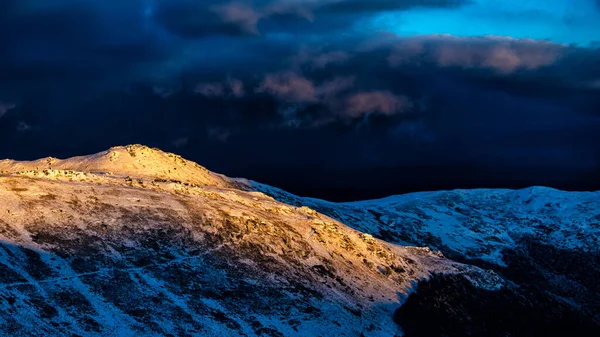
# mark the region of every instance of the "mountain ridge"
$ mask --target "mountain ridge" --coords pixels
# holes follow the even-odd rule
[[[425,246],[441,251],[447,258],[494,271],[508,282],[518,287],[518,296],[511,295],[506,298],[496,298],[498,306],[504,306],[518,298],[527,298],[548,313],[549,317],[545,324],[551,325],[563,314],[579,316],[579,325],[600,329],[600,289],[594,281],[600,277],[600,192],[569,192],[538,186],[519,190],[503,189],[484,189],[419,192],[366,201],[338,203],[317,199],[300,197],[270,186],[252,182],[255,189],[293,205],[302,204],[328,215],[354,228],[371,234],[388,242]],[[424,283],[424,287],[438,287],[436,297],[447,287],[456,291],[454,305],[459,304],[460,293],[466,291],[456,279],[442,277],[439,283]],[[427,311],[421,306],[429,307],[431,315],[441,318],[439,298],[428,298],[426,290],[418,301],[420,307],[408,306],[422,314]],[[549,330],[538,330],[521,322],[520,326],[504,333],[514,334],[521,330],[545,334]],[[427,321],[427,316],[420,316],[405,312],[402,322]],[[439,325],[449,324],[448,331],[460,331],[460,324],[441,319]],[[513,308],[534,318],[533,308]],[[473,331],[482,329],[481,335],[496,334],[481,327],[473,327]],[[570,332],[554,329],[558,335]],[[418,327],[413,325],[410,330],[414,333]],[[494,326],[495,322],[488,322],[488,326]],[[457,335],[466,334],[467,329]],[[440,335],[447,334],[441,329]],[[416,298],[422,295],[417,291]]]
[[[170,335],[279,336],[329,335],[333,332],[341,336],[389,336],[402,334],[392,318],[394,310],[411,294],[417,283],[436,274],[461,274],[480,288],[495,289],[505,284],[492,272],[449,260],[428,248],[390,244],[347,226],[308,207],[288,205],[250,187],[244,180],[220,176],[177,157],[136,145],[132,147],[119,147],[93,155],[61,160],[23,162],[7,161],[0,162],[0,299],[0,331],[12,335],[166,336]],[[113,161],[110,153],[119,153]]]
[[[9,173],[16,173],[30,171],[50,171],[55,170],[105,174],[109,175],[128,176],[185,181],[192,184],[211,186],[240,188],[243,184],[243,179],[233,179],[210,171],[194,162],[185,159],[179,155],[137,144],[122,146],[116,146],[104,151],[89,155],[60,159],[49,157],[31,161],[0,160],[0,172]]]
[[[460,190],[415,193],[343,204],[296,196],[282,190],[249,180],[222,176],[173,154],[139,145],[128,145],[90,155],[61,160],[50,158],[26,162],[0,160],[0,332],[11,335],[179,336],[327,336],[333,333],[342,336],[427,336],[460,335],[473,332],[474,336],[541,334],[567,324],[600,331],[600,300],[594,280],[600,277],[600,255],[596,243],[600,233],[600,194],[566,192],[540,187],[518,190]],[[493,323],[492,316],[478,313],[505,307],[507,325]],[[509,316],[512,311],[523,313],[522,318]],[[425,329],[414,322],[431,322]],[[461,297],[470,299],[462,306]]]

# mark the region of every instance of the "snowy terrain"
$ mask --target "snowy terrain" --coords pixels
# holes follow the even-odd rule
[[[588,321],[598,329],[600,325],[600,284],[596,281],[600,276],[600,192],[568,192],[542,187],[535,187],[519,190],[490,189],[425,192],[394,196],[378,200],[344,203],[334,203],[317,199],[299,197],[267,185],[251,182],[253,188],[293,205],[306,205],[346,224],[351,227],[395,244],[427,246],[451,259],[493,270],[503,277],[505,281],[517,286],[523,297],[533,293],[549,307],[568,306],[555,314],[559,316],[568,310],[580,313],[583,321]],[[550,301],[559,301],[550,306]]]
[[[600,192],[566,192],[544,187],[535,187],[519,190],[487,189],[411,193],[375,200],[345,203],[334,203],[312,198],[301,198],[270,186],[252,182],[254,188],[285,202],[306,205],[335,218],[354,228],[394,242],[427,245],[434,249],[457,253],[466,258],[483,260],[503,267],[502,251],[515,245],[519,238],[530,235],[540,242],[564,249],[599,252],[600,246]]]
[[[388,202],[399,207],[384,212],[385,202],[335,205],[291,196],[294,205],[279,201],[253,189],[253,183],[216,174],[178,156],[142,146],[115,147],[95,155],[64,160],[49,158],[31,162],[0,161],[0,334],[18,336],[358,336],[400,336],[402,332],[392,319],[393,313],[415,289],[415,285],[435,275],[460,275],[476,288],[490,290],[502,289],[506,283],[494,272],[450,260],[427,248],[388,243],[365,232],[381,236],[382,230],[397,230],[396,241],[418,238],[417,232],[401,231],[397,215],[419,210],[415,205],[405,208],[391,198]],[[415,219],[413,227],[434,231],[436,225]],[[475,248],[456,238],[446,242],[473,252]],[[323,207],[333,218],[298,203]],[[444,238],[452,238],[456,231],[447,228]],[[266,193],[275,191],[261,184]],[[584,239],[568,245],[585,244]]]

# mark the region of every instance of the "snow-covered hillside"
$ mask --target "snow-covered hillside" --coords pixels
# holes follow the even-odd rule
[[[252,182],[253,188],[293,205],[306,205],[332,217],[351,227],[392,243],[427,246],[455,260],[494,270],[507,281],[518,286],[522,292],[539,294],[546,299],[557,300],[600,326],[600,284],[596,281],[600,276],[600,192],[568,192],[542,187],[533,187],[521,190],[486,189],[425,192],[394,196],[378,200],[344,203],[334,203],[317,199],[299,197],[267,185]]]
[[[136,144],[137,145],[118,146],[96,154],[70,158],[62,160],[52,157],[31,161],[0,160],[0,173],[10,173],[27,171],[41,173],[52,170],[63,171],[70,171],[105,175],[145,177],[147,178],[177,180],[204,186],[233,187],[242,187],[237,181],[210,171],[196,163],[187,160],[178,155]]]
[[[215,174],[178,156],[141,146],[120,147],[95,155],[64,160],[48,159],[31,162],[0,161],[0,324],[0,334],[15,336],[350,336],[400,336],[401,331],[392,319],[393,313],[420,282],[435,274],[462,275],[478,288],[492,290],[502,288],[505,283],[493,272],[452,261],[429,249],[387,243],[305,206],[294,206],[276,200],[260,192],[250,191],[250,183]]]
[[[567,250],[600,251],[600,192],[567,192],[544,187],[535,187],[519,190],[485,189],[424,192],[394,196],[382,199],[347,203],[334,203],[312,198],[301,198],[272,187],[253,182],[256,189],[287,203],[307,205],[339,220],[354,228],[394,242],[427,245],[434,249],[457,253],[466,258],[483,260],[503,267],[502,251],[515,245],[520,238],[530,236],[543,243]]]

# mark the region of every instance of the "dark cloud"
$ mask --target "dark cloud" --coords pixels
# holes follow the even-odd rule
[[[167,0],[158,0],[152,7],[150,16],[170,32],[179,36],[189,38],[198,38],[217,34],[235,36],[257,36],[261,34],[258,26],[261,21],[278,21],[282,19],[305,20],[313,20],[312,10],[317,2],[301,2],[284,0],[276,1],[230,1],[208,0],[204,1],[184,0],[171,1]]]
[[[261,84],[255,91],[259,93],[268,93],[284,101],[292,103],[311,103],[317,101],[317,90],[314,84],[309,80],[299,75],[292,72],[286,72],[278,74],[270,74],[265,77]]]
[[[351,56],[347,51],[338,50],[322,52],[314,51],[302,50],[292,58],[291,62],[295,65],[299,67],[307,66],[314,69],[320,69],[324,68],[329,65],[341,64],[349,60]]]
[[[63,156],[99,151],[116,144],[143,143],[176,151],[224,173],[286,184],[316,186],[312,179],[327,186],[327,181],[355,183],[352,173],[393,181],[394,176],[415,175],[407,184],[428,181],[427,174],[456,179],[461,175],[509,179],[509,173],[522,181],[541,184],[535,173],[538,166],[551,183],[554,177],[575,181],[600,167],[600,52],[597,46],[586,48],[529,40],[488,37],[421,36],[409,38],[354,29],[354,24],[385,11],[397,11],[418,6],[446,8],[464,5],[465,1],[274,0],[270,1],[165,0],[99,1],[71,0],[0,0],[0,116],[0,156],[28,159],[50,155]],[[283,176],[300,177],[312,172],[318,177],[295,182]],[[386,185],[374,178],[360,188]],[[447,175],[439,170],[454,167]]]
[[[349,97],[346,102],[347,107],[346,111],[351,117],[355,117],[371,113],[380,113],[386,115],[391,115],[410,109],[412,103],[406,97],[398,96],[388,91],[375,91],[371,92],[363,92],[354,94]]]
[[[13,103],[7,103],[0,101],[0,118],[1,118],[10,110],[15,108],[17,106]]]
[[[355,86],[356,81],[355,77],[351,76],[343,76],[339,77],[336,77],[330,80],[328,80],[320,84],[316,89],[317,95],[322,100],[326,102],[331,102],[335,100],[338,96],[338,95],[346,92]]]
[[[470,0],[351,0],[339,1],[334,0],[330,1],[323,1],[323,4],[320,8],[321,11],[328,12],[355,12],[360,13],[385,11],[406,9],[414,7],[458,7],[470,3]]]
[[[210,139],[214,139],[221,142],[226,142],[231,135],[231,131],[227,130],[228,129],[214,127],[210,127],[207,132]]]
[[[257,25],[264,15],[248,3],[240,2],[205,1],[181,0],[174,1],[160,0],[148,7],[149,12],[148,16],[162,26],[172,33],[185,38],[198,38],[217,34],[230,35],[258,35]]]
[[[185,0],[157,0],[152,8],[152,16],[162,25],[171,32],[183,37],[201,37],[209,35],[218,34],[237,36],[256,36],[262,34],[259,27],[261,23],[272,29],[287,31],[297,29],[293,25],[289,25],[290,21],[304,28],[311,25],[316,25],[319,29],[348,27],[356,17],[385,11],[401,10],[416,7],[457,7],[471,2],[466,0],[325,0],[307,1],[285,0],[229,1],[207,0],[203,1]]]
[[[503,74],[509,74],[519,70],[536,70],[556,63],[567,49],[566,47],[548,42],[522,39],[515,39],[500,37],[478,38],[461,38],[446,36],[428,36],[400,40],[396,42],[395,51],[389,58],[390,64],[394,66],[425,61],[433,62],[442,67],[459,67],[469,69],[490,69]]]
[[[322,104],[332,113],[345,118],[357,118],[372,114],[393,115],[410,109],[413,105],[408,98],[388,91],[372,91],[358,92],[351,90],[355,85],[355,77],[337,77],[318,84],[300,75],[290,72],[275,74],[268,74],[256,90],[259,93],[267,93],[286,103],[301,104]],[[329,117],[322,111],[323,116],[317,119],[328,119]],[[325,120],[316,120],[317,124],[322,124]],[[298,106],[296,105],[293,110],[297,113]]]
[[[207,97],[220,97],[224,95],[225,89],[222,83],[199,83],[196,87],[195,92],[199,94],[201,94]]]
[[[330,103],[338,100],[338,94],[343,93],[354,86],[355,80],[352,76],[342,77],[336,77],[315,85],[314,81],[296,73],[292,72],[281,72],[283,73],[270,74],[266,75],[259,86],[255,91],[258,93],[267,93],[272,95],[282,101],[290,103]]]
[[[229,97],[240,98],[245,95],[245,90],[243,81],[238,79],[230,78],[223,82],[211,82],[207,83],[203,82],[197,84],[194,90],[195,93],[200,94],[206,97]]]
[[[244,84],[241,80],[237,79],[228,79],[227,83],[231,92],[232,95],[239,98],[244,96],[245,95],[245,91]]]
[[[169,46],[156,43],[155,34],[144,27],[144,19],[134,2],[103,4],[98,4],[80,0],[64,0],[51,2],[28,0],[9,3],[3,12],[4,19],[0,21],[0,44],[4,50],[0,56],[0,73],[4,74],[0,82],[0,87],[7,87],[10,91],[53,90],[59,83],[66,90],[73,90],[72,86],[113,85],[117,82],[139,78],[141,74],[136,72],[144,65],[168,59]]]

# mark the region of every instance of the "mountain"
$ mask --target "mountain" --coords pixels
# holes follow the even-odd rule
[[[24,161],[0,160],[0,172],[9,173],[29,171],[34,172],[47,172],[72,171],[100,175],[109,175],[124,176],[133,175],[140,178],[150,178],[168,180],[177,180],[204,186],[229,187],[239,187],[238,183],[233,179],[228,178],[223,175],[214,173],[195,163],[187,160],[178,155],[136,144],[127,146],[118,146],[96,154],[71,158],[63,160],[50,157],[28,162]]]
[[[253,188],[292,205],[306,205],[359,230],[391,243],[421,245],[442,253],[453,260],[495,271],[509,285],[500,292],[485,295],[454,277],[442,277],[422,283],[426,291],[417,291],[395,316],[406,330],[410,329],[413,335],[479,335],[483,336],[528,335],[562,336],[574,334],[574,329],[579,329],[581,335],[597,335],[600,330],[600,257],[600,192],[568,192],[542,187],[533,187],[521,190],[491,189],[461,190],[413,193],[376,200],[345,203],[334,203],[312,198],[302,198],[270,186],[252,182]],[[461,309],[464,315],[448,321],[452,313],[445,312],[446,308],[455,308],[468,302],[472,296],[472,307]],[[486,330],[476,324],[470,326],[464,323],[465,318],[492,326],[500,322],[503,326]],[[499,311],[520,313],[521,321],[499,315]],[[487,317],[494,317],[489,321],[476,315],[488,311],[491,307],[496,307]],[[485,298],[496,298],[484,308],[477,304]],[[422,331],[439,317],[435,331]],[[499,294],[508,288],[514,288],[513,293]],[[524,305],[512,306],[519,301],[524,301]],[[443,304],[438,303],[442,295],[444,299]],[[414,322],[430,323],[419,325]]]
[[[28,162],[0,161],[0,334],[14,336],[258,336],[523,336],[564,334],[593,335],[600,332],[598,286],[594,281],[600,275],[598,246],[600,210],[598,193],[569,193],[548,189],[427,192],[354,203],[335,203],[292,195],[276,188],[251,181],[224,177],[178,156],[139,145],[129,145],[92,155],[61,160],[49,158]]]
[[[492,272],[452,261],[427,248],[389,244],[306,207],[292,206],[250,189],[250,183],[215,174],[178,156],[142,146],[115,147],[99,154],[62,160],[46,159],[30,162],[1,161],[0,168],[0,331],[3,335],[86,336],[327,336],[333,334],[344,336],[393,336],[401,333],[393,319],[393,313],[418,282],[438,274],[461,274],[479,287],[493,289],[502,286],[502,281]]]

